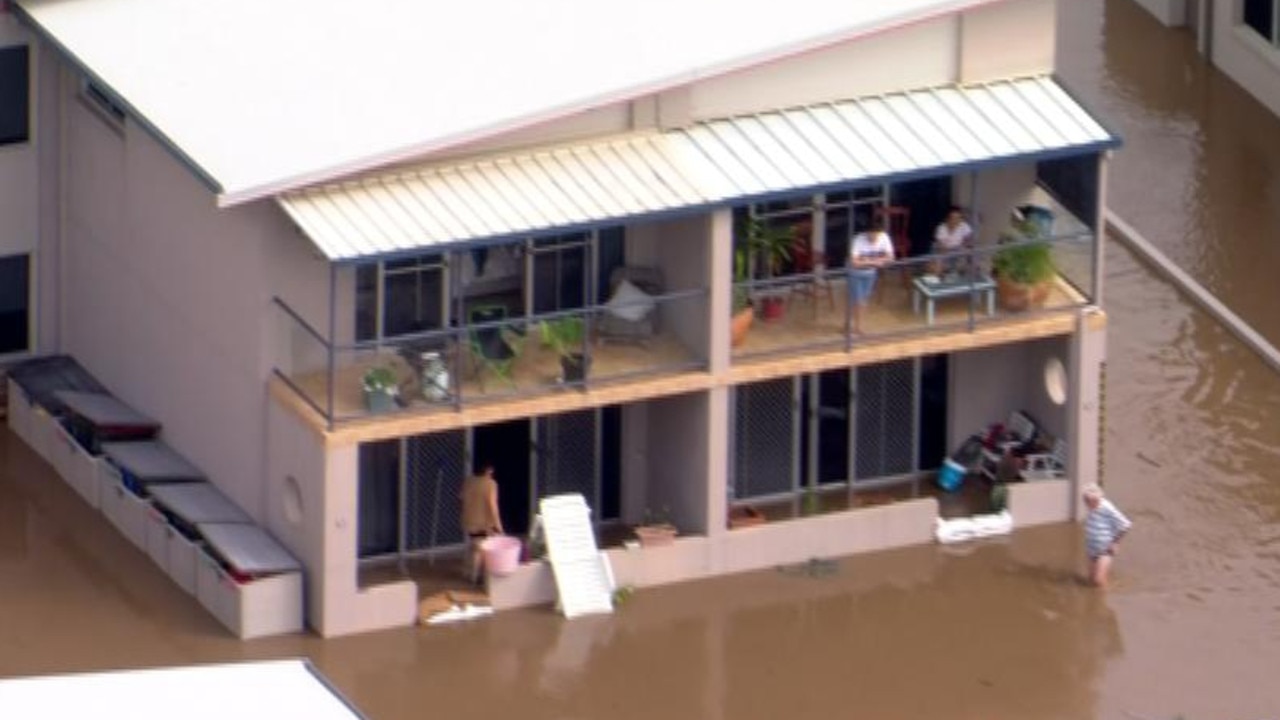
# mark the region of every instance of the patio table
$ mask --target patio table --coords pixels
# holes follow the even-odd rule
[[[924,301],[926,314],[926,325],[933,325],[935,316],[935,301],[943,299],[966,296],[980,293],[984,296],[987,316],[993,316],[995,308],[995,283],[990,277],[981,276],[974,278],[958,278],[949,280],[940,278],[933,282],[926,281],[925,277],[916,277],[913,282],[912,305],[914,314],[919,314],[922,299]]]

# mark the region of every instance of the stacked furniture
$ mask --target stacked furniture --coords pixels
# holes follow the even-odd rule
[[[197,566],[196,595],[202,605],[241,638],[245,638],[299,631],[303,628],[303,577],[301,564],[269,534],[257,525],[241,523],[199,523],[196,530],[204,542]]]
[[[62,418],[56,425],[57,440],[51,449],[52,457],[46,458],[66,481],[94,508],[101,508],[100,480],[102,447],[107,443],[151,440],[160,432],[160,424],[107,394],[60,390],[53,393],[65,410]]]

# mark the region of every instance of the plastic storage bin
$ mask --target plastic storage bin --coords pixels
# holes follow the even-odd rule
[[[253,524],[212,523],[199,525],[199,531],[207,543],[200,555],[197,572],[196,593],[199,602],[236,635],[243,639],[301,631],[303,627],[303,576],[300,563],[264,530]]]
[[[94,509],[100,509],[99,479],[100,475],[100,458],[90,453],[78,443],[66,429],[55,421],[54,426],[56,441],[52,443],[50,462],[61,477]]]
[[[200,546],[204,539],[199,528],[202,523],[222,523],[245,524],[252,522],[252,518],[209,482],[187,482],[148,486],[153,505],[146,542],[149,554],[163,567],[176,584],[188,592],[195,593]]]

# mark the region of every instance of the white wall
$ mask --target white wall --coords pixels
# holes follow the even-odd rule
[[[977,244],[982,245],[996,244],[1000,233],[1010,228],[1010,216],[1014,208],[1023,203],[1036,182],[1035,164],[1029,162],[989,167],[976,173],[977,185],[976,207],[970,208],[970,216],[976,223]],[[954,177],[953,188],[953,203],[968,208],[971,202],[974,173],[963,173]]]
[[[278,325],[270,300],[278,292],[321,327],[327,305],[328,271],[325,264],[269,200],[228,210],[217,210],[212,194],[144,132],[130,124],[119,132],[75,96],[64,97],[66,158],[64,238],[60,284],[64,319],[62,350],[74,355],[116,395],[164,423],[164,438],[206,472],[230,497],[256,517],[263,517],[265,456],[265,386],[273,360],[274,338]]]
[[[1053,71],[1056,36],[1056,0],[1011,0],[978,8],[964,13],[962,18],[959,81],[966,83],[981,82],[1019,76],[1047,73]]]
[[[913,25],[805,54],[765,66],[695,83],[690,89],[690,114],[695,119],[713,118],[767,108],[773,108],[867,95],[902,89],[926,87],[951,82],[957,75],[956,60],[958,56],[957,18],[952,16]]]
[[[662,270],[667,292],[710,288],[710,215],[695,215],[676,219],[627,226],[625,256],[628,265],[651,266]],[[674,333],[688,348],[697,350],[702,358],[706,357],[710,323],[708,303],[704,297],[665,301],[658,309],[662,331]]]
[[[1046,362],[1051,357],[1059,358],[1072,376],[1073,356],[1070,337],[1045,338],[1032,342],[997,346],[952,354],[950,362],[950,398],[948,404],[948,448],[954,448],[970,434],[980,431],[992,422],[1005,422],[1012,411],[1026,410],[1051,434],[1057,437],[1068,437],[1069,406],[1053,404],[1045,389],[1043,370]],[[1068,387],[1069,395],[1076,389]]]
[[[1249,28],[1241,23],[1241,4],[1236,0],[1217,0],[1214,4],[1212,56],[1214,64],[1244,88],[1274,113],[1280,116],[1280,48],[1269,44]]]
[[[647,506],[656,512],[666,508],[680,531],[687,534],[707,534],[709,479],[707,475],[709,444],[709,398],[705,392],[649,400],[648,455],[657,461],[649,463],[646,496]]]

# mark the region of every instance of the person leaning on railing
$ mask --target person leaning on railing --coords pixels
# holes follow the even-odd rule
[[[850,243],[848,283],[849,298],[852,309],[853,334],[862,334],[863,310],[875,286],[878,270],[894,260],[894,251],[892,242],[885,230],[883,221],[879,218],[874,218],[868,229],[853,236]]]

